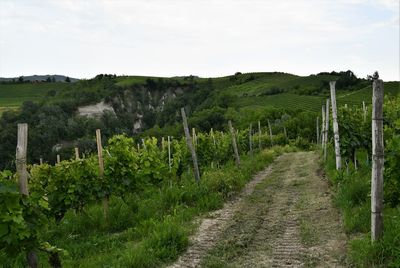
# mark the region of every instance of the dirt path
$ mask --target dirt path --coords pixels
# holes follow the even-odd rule
[[[301,152],[282,155],[266,170],[256,176],[253,181],[249,183],[238,199],[227,204],[221,209],[211,214],[209,218],[203,219],[198,232],[191,240],[192,244],[188,250],[172,267],[340,267],[345,253],[345,247],[346,237],[341,228],[338,212],[332,207],[331,196],[327,183],[318,172],[318,156],[312,152]]]

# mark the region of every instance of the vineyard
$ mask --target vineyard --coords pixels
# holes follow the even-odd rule
[[[80,247],[87,248],[83,241],[95,239],[94,244],[98,243],[95,233],[112,233],[119,238],[109,238],[120,246],[129,240],[138,240],[137,251],[126,260],[115,260],[120,263],[125,261],[147,266],[153,266],[160,262],[172,260],[187,246],[187,229],[180,227],[184,222],[188,222],[198,213],[219,207],[223,201],[241,188],[252,173],[261,168],[278,154],[291,149],[277,147],[271,150],[260,151],[261,147],[286,144],[290,141],[278,135],[272,137],[263,133],[250,134],[249,130],[234,132],[237,142],[237,146],[242,158],[241,167],[234,167],[232,161],[232,135],[218,131],[207,133],[194,133],[192,141],[196,149],[201,173],[201,180],[199,184],[193,181],[190,154],[185,139],[168,137],[168,140],[152,138],[142,139],[139,144],[129,137],[118,135],[111,138],[104,149],[103,156],[89,155],[82,159],[64,160],[53,166],[45,163],[28,165],[29,179],[29,197],[20,196],[14,174],[8,171],[1,172],[2,201],[2,217],[1,260],[5,265],[18,266],[24,262],[24,254],[34,252],[44,258],[43,252],[48,252],[50,265],[57,267],[62,261],[68,266],[87,262],[93,264],[104,265],[103,261],[95,259],[94,250],[105,250],[106,240],[88,251],[88,255],[80,255]],[[147,260],[147,264],[142,264],[143,251],[151,250],[155,256]],[[255,145],[250,151],[249,141]]]
[[[182,113],[185,135],[158,138],[137,136],[115,135],[103,142],[100,130],[96,130],[97,153],[83,154],[76,148],[74,158],[60,161],[59,155],[56,164],[40,163],[28,163],[26,154],[29,140],[26,132],[24,138],[18,137],[16,172],[5,170],[0,173],[0,246],[0,262],[6,267],[36,266],[39,260],[41,267],[117,267],[155,267],[174,262],[189,246],[189,237],[196,230],[195,217],[222,207],[225,201],[232,199],[246,184],[256,172],[271,164],[278,155],[298,150],[308,150],[321,151],[322,165],[335,191],[334,197],[335,205],[342,210],[345,232],[350,236],[347,263],[356,266],[398,266],[400,261],[399,217],[400,193],[400,97],[389,93],[384,103],[384,137],[385,141],[384,198],[384,227],[381,238],[374,243],[370,243],[371,209],[371,168],[376,156],[373,152],[371,135],[372,105],[353,105],[334,107],[330,116],[329,105],[321,118],[318,112],[300,112],[291,116],[275,111],[280,119],[270,121],[269,117],[256,117],[263,111],[241,118],[239,114],[234,124],[242,125],[247,121],[249,128],[239,130],[234,129],[230,120],[224,131],[196,132],[195,128],[189,130],[183,108]],[[319,107],[325,102],[319,97],[319,102],[312,105],[303,100],[300,107],[295,101],[290,106],[311,110],[314,105]],[[18,130],[29,127],[25,124],[20,124]],[[287,97],[291,94],[282,94],[275,97]],[[389,92],[395,92],[395,87],[389,87]],[[275,99],[274,104],[279,106],[279,99]],[[339,133],[340,139],[339,156],[338,150]],[[308,99],[317,97],[299,96]]]

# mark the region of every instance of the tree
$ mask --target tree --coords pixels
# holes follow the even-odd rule
[[[65,82],[66,82],[70,83],[71,81],[69,77],[66,77]]]

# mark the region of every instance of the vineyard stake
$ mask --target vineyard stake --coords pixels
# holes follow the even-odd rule
[[[18,124],[18,134],[17,138],[16,157],[16,169],[18,180],[20,192],[22,195],[29,196],[28,185],[28,174],[26,168],[26,156],[27,152],[28,132],[28,124],[24,123],[20,123],[22,124]]]
[[[171,172],[171,155],[170,140],[170,136],[167,137],[168,153],[168,157],[169,169]]]
[[[326,162],[327,158],[327,150],[328,138],[329,124],[330,112],[329,114],[330,109],[329,108],[330,104],[330,100],[328,98],[326,101],[325,110],[326,108],[325,115],[325,130],[324,137],[325,135],[324,142],[324,159]]]
[[[339,129],[337,115],[336,96],[335,87],[336,81],[330,81],[331,100],[332,108],[333,127],[334,133],[335,154],[336,158],[336,170],[340,170],[342,166],[341,159],[340,150]]]
[[[28,173],[26,169],[26,156],[27,152],[28,132],[28,124],[24,123],[20,123],[18,126],[17,138],[16,157],[16,174],[18,179],[19,187],[20,194],[21,194],[27,197],[29,196],[28,185]],[[36,253],[31,249],[27,254],[26,259],[30,267],[38,267],[38,258]]]
[[[216,140],[214,135],[213,128],[211,128],[211,132],[210,130],[211,136],[213,140],[214,148],[216,145]]]
[[[233,128],[231,120],[229,120],[228,123],[231,134],[232,140],[232,144],[235,156],[235,162],[238,167],[240,166],[240,159],[238,151],[238,147],[237,146],[235,132]]]
[[[324,151],[325,139],[325,107],[326,106],[322,105],[322,122],[321,139],[322,140],[321,143],[322,148]]]
[[[363,117],[364,123],[366,120],[366,111],[367,113],[366,108],[365,101],[362,102],[363,108]]]
[[[384,158],[383,124],[383,97],[384,93],[383,86],[383,81],[379,79],[373,81],[372,114],[372,163],[371,186],[371,237],[372,241],[378,240],[382,237],[383,229],[383,180]]]
[[[197,139],[196,135],[195,128],[192,128],[192,132],[193,144],[196,148],[197,145]]]
[[[253,155],[252,146],[252,124],[250,124],[249,131],[249,149],[250,155]]]
[[[143,138],[141,139],[143,148],[144,149],[146,150],[146,146],[145,141]]]
[[[197,157],[193,143],[192,138],[191,138],[188,126],[186,114],[184,108],[181,108],[181,113],[183,121],[183,125],[186,138],[187,145],[189,148],[191,152],[194,170],[195,179],[198,184],[200,181],[200,174],[198,164]]]
[[[260,121],[258,121],[258,137],[259,149],[261,152],[261,133],[262,135],[261,130]]]
[[[97,129],[96,132],[96,139],[98,155],[99,169],[99,174],[100,180],[102,180],[104,175],[104,168],[103,151],[101,137],[101,133],[100,129]],[[102,201],[103,209],[103,214],[106,221],[107,223],[108,221],[109,207],[108,200],[109,198],[107,194],[103,199]]]
[[[319,144],[319,117],[317,117],[316,124],[316,134],[317,136],[316,143]]]
[[[80,158],[79,154],[79,150],[78,147],[75,147],[75,156],[76,160],[79,160]]]
[[[210,134],[212,138],[214,147],[214,150],[216,150],[216,142],[214,134],[213,128],[211,128]],[[214,166],[214,161],[212,161],[211,163],[211,167],[213,170]],[[213,159],[215,159],[215,155],[214,154]]]
[[[269,119],[268,120],[269,134],[270,135],[271,147],[273,146],[272,132],[271,125]]]

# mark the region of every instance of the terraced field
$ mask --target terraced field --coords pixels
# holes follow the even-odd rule
[[[58,91],[69,87],[72,85],[65,83],[58,82],[56,83],[35,83],[13,84],[0,84],[0,113],[6,110],[13,109],[17,109],[23,102],[28,101],[38,101],[44,99],[49,91],[52,90]]]
[[[278,108],[301,109],[311,111],[319,111],[321,106],[325,101],[324,97],[312,96],[301,95],[286,93],[274,95],[269,96],[247,97],[242,97],[237,100],[236,105],[242,107],[250,106],[259,107],[266,107],[266,106]]]

